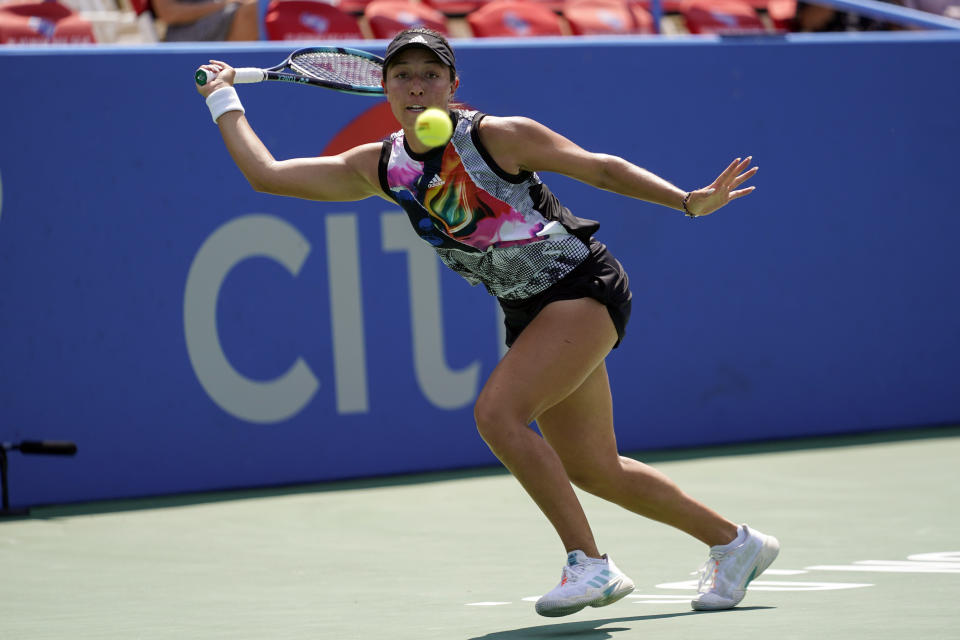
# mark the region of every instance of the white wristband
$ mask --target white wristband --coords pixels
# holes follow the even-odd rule
[[[225,113],[231,111],[240,111],[242,114],[245,111],[234,87],[228,86],[216,90],[209,95],[206,99],[206,103],[210,110],[214,123]]]

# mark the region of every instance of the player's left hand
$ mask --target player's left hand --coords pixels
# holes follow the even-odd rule
[[[217,76],[212,80],[203,85],[197,85],[197,91],[205,98],[218,89],[233,85],[235,74],[235,69],[225,62],[214,60],[210,60],[208,64],[201,65],[201,68],[205,69],[212,75]]]
[[[727,167],[713,183],[706,187],[691,192],[687,201],[687,209],[696,217],[708,215],[718,210],[733,200],[749,194],[754,190],[754,186],[738,189],[740,185],[753,176],[758,170],[756,166],[746,171],[752,159],[752,155],[744,159],[737,158]]]

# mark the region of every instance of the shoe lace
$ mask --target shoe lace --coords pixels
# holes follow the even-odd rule
[[[563,577],[570,582],[575,582],[583,575],[587,568],[586,564],[577,564],[575,565],[565,565],[563,568]]]
[[[711,552],[707,560],[698,571],[699,578],[698,593],[704,593],[711,590],[715,585],[720,563],[725,554],[721,552]]]

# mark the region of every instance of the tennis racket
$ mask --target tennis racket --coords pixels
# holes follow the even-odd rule
[[[361,50],[339,47],[310,47],[294,51],[280,64],[267,69],[253,68],[237,68],[234,83],[256,83],[264,81],[283,81],[317,86],[355,95],[382,96],[382,58]],[[200,67],[195,74],[197,84],[202,86],[213,79],[216,75]]]

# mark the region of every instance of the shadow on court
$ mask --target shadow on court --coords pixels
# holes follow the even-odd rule
[[[574,638],[588,640],[604,640],[613,639],[616,632],[637,631],[632,627],[614,627],[598,628],[605,625],[619,623],[637,622],[702,615],[730,614],[755,610],[775,609],[777,607],[765,606],[751,606],[749,607],[738,607],[730,610],[710,612],[696,611],[612,618],[538,626],[495,632],[481,636],[472,637],[468,640],[527,640],[545,638]]]

